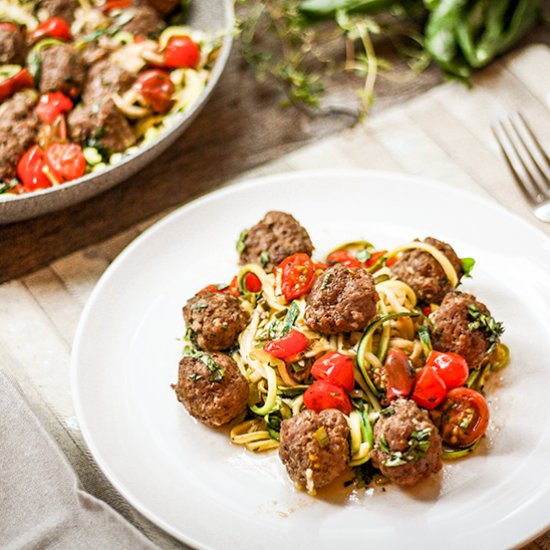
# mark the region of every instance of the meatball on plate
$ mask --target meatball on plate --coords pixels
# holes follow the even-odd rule
[[[91,197],[127,178],[162,152],[183,132],[206,102],[226,63],[232,41],[233,7],[231,0],[201,0],[181,3],[170,0],[131,0],[120,2],[94,0],[82,4],[74,0],[44,0],[37,2],[10,0],[10,9],[0,7],[0,108],[4,113],[0,127],[0,224],[30,218]],[[16,115],[23,101],[26,105],[25,117]]]

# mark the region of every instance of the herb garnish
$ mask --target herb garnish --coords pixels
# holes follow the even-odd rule
[[[260,260],[262,267],[266,267],[270,260],[270,256],[268,251],[263,250],[260,255]]]
[[[224,376],[224,371],[212,357],[206,353],[190,346],[185,346],[183,353],[183,357],[191,357],[195,359],[200,359],[206,366],[210,372],[209,380],[213,382],[218,382],[222,380]]]
[[[324,448],[328,446],[330,442],[329,437],[326,430],[324,426],[320,426],[313,434],[313,436],[317,441],[318,443],[321,448]]]
[[[379,440],[379,446],[382,451],[390,455],[383,463],[386,467],[393,467],[403,465],[421,458],[425,455],[431,444],[430,440],[431,428],[429,427],[419,430],[415,430],[411,433],[407,442],[409,446],[406,451],[392,451],[383,435]]]
[[[245,248],[245,240],[248,234],[248,230],[242,230],[240,234],[236,246],[237,251],[239,254],[243,252]]]
[[[468,307],[468,316],[472,321],[468,324],[468,328],[470,331],[481,330],[490,344],[490,346],[486,353],[488,355],[492,353],[498,344],[500,336],[504,333],[504,327],[502,322],[498,322],[489,314],[481,311],[476,304],[470,304]]]
[[[476,263],[474,258],[461,258],[461,263],[463,274],[464,277],[471,278],[471,273]]]
[[[331,274],[330,268],[328,268],[324,276],[320,289],[320,291],[322,291],[328,286]]]
[[[364,247],[364,248],[356,253],[356,256],[357,260],[363,263],[368,261],[371,257],[372,256],[370,252],[367,247]]]

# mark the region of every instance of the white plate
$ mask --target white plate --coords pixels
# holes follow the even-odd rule
[[[73,348],[72,369],[75,405],[84,437],[100,467],[120,492],[147,517],[179,539],[199,548],[247,549],[288,547],[324,549],[362,547],[379,548],[426,547],[501,549],[525,542],[550,526],[550,502],[548,392],[550,385],[550,241],[531,226],[494,204],[435,183],[399,175],[377,172],[339,171],[281,175],[232,186],[202,198],[182,208],[148,230],[119,256],[98,283],[83,313]],[[241,229],[251,226],[272,208],[293,213],[310,232],[319,257],[341,242],[365,238],[386,249],[416,237],[432,235],[452,243],[460,256],[474,256],[477,261],[474,277],[464,287],[478,295],[506,325],[505,341],[512,349],[512,361],[489,397],[492,413],[489,435],[479,452],[465,460],[444,466],[443,472],[411,490],[333,491],[315,499],[294,490],[276,454],[257,456],[229,443],[225,430],[215,431],[196,423],[176,400],[169,384],[176,381],[184,328],[180,310],[186,299],[207,283],[228,281],[237,270],[235,243]]]

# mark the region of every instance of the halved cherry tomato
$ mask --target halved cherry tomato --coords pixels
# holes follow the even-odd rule
[[[159,69],[149,69],[142,73],[136,80],[133,86],[151,106],[154,111],[160,113],[165,113],[170,109],[173,103],[172,96],[175,88],[167,72]]]
[[[109,0],[100,8],[103,13],[107,13],[115,9],[123,9],[128,7],[134,2],[131,0]]]
[[[31,41],[34,42],[45,37],[55,38],[64,41],[68,41],[72,39],[70,27],[67,21],[59,17],[52,17],[39,24],[37,28],[31,33]]]
[[[438,406],[444,400],[446,393],[446,387],[444,382],[434,367],[424,366],[417,374],[415,387],[411,397],[418,405],[427,409],[432,409]]]
[[[425,316],[429,316],[432,312],[432,308],[429,306],[425,306],[422,311]]]
[[[304,404],[307,408],[317,412],[328,409],[337,409],[346,414],[350,414],[352,407],[349,397],[342,388],[325,380],[317,380],[304,392]]]
[[[244,282],[247,289],[251,292],[255,293],[260,292],[262,288],[262,284],[259,278],[253,273],[250,272],[246,274]]]
[[[206,286],[197,292],[196,295],[199,295],[208,292],[222,292],[223,290],[218,288],[218,286],[213,284],[211,284]]]
[[[288,301],[292,300],[301,296],[309,291],[313,284],[315,270],[314,265],[310,257],[304,253],[298,253],[285,258],[279,265],[277,269],[280,269],[282,273],[282,291],[285,298]]]
[[[81,147],[74,143],[54,143],[44,151],[44,157],[58,179],[63,182],[74,180],[84,175],[86,168],[86,161]]]
[[[308,341],[307,337],[302,333],[293,329],[286,335],[278,339],[270,341],[264,346],[264,350],[271,355],[277,358],[284,359],[295,355],[303,351],[307,347]]]
[[[392,348],[388,352],[384,366],[384,371],[386,376],[387,398],[390,400],[399,397],[408,397],[411,393],[413,389],[415,381],[415,374],[411,363],[408,356],[399,348]]]
[[[232,295],[236,297],[239,297],[240,293],[239,294],[238,281],[237,276],[234,276],[230,283],[229,287],[227,288],[227,292]]]
[[[168,42],[164,51],[165,66],[172,68],[192,68],[196,67],[200,59],[200,49],[198,45],[188,37],[182,36],[173,36]]]
[[[363,265],[352,253],[346,250],[338,250],[331,253],[326,259],[327,264],[332,265],[339,263],[351,268],[362,267]]]
[[[210,284],[206,286],[197,292],[196,295],[202,294],[206,292],[222,293],[226,293],[231,294],[236,297],[239,297],[240,295],[238,287],[237,277],[235,276],[231,281],[229,285],[221,285]]]
[[[313,363],[311,370],[311,375],[318,380],[325,380],[338,386],[348,391],[352,390],[354,386],[354,366],[353,361],[349,356],[336,352],[327,352]]]
[[[47,124],[51,124],[56,120],[59,115],[65,111],[71,110],[73,106],[73,102],[59,90],[54,92],[49,92],[41,96],[35,110],[36,113],[41,120]]]
[[[466,382],[469,374],[469,368],[465,358],[458,354],[450,352],[440,352],[433,350],[428,357],[426,365],[434,367],[444,382],[448,390],[461,386]]]
[[[17,174],[23,185],[25,191],[32,191],[43,188],[51,187],[52,183],[46,176],[43,171],[46,164],[42,150],[37,144],[28,149],[19,161],[17,167]]]
[[[468,447],[481,438],[486,431],[489,421],[489,408],[485,399],[479,392],[462,386],[449,391],[441,407],[441,435],[443,440],[450,445],[458,447]]]
[[[14,24],[10,22],[0,21],[0,31],[7,31],[12,32],[17,30],[17,25]]]
[[[0,82],[0,102],[2,102],[19,90],[25,88],[29,88],[34,86],[34,81],[28,69],[24,68],[12,77]]]

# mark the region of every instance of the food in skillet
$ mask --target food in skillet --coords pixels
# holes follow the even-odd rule
[[[185,4],[178,0],[0,0],[0,194],[20,194],[61,184],[119,162],[156,138],[160,131],[177,122],[178,116],[195,102],[207,83],[219,47],[217,38],[182,25]]]
[[[258,453],[276,448],[292,482],[312,494],[353,468],[358,482],[373,475],[401,486],[412,486],[441,469],[443,460],[463,457],[475,450],[489,423],[489,408],[483,393],[488,376],[508,363],[508,349],[500,340],[504,327],[492,317],[487,307],[472,295],[456,289],[464,276],[469,278],[474,262],[471,258],[460,259],[450,245],[432,237],[411,241],[390,251],[380,250],[367,241],[350,242],[334,249],[323,262],[312,261],[313,246],[306,230],[289,213],[269,212],[258,224],[241,233],[237,246],[242,267],[229,285],[208,285],[188,301],[182,310],[187,327],[186,344],[174,392],[192,416],[212,427],[231,423],[230,440]]]

